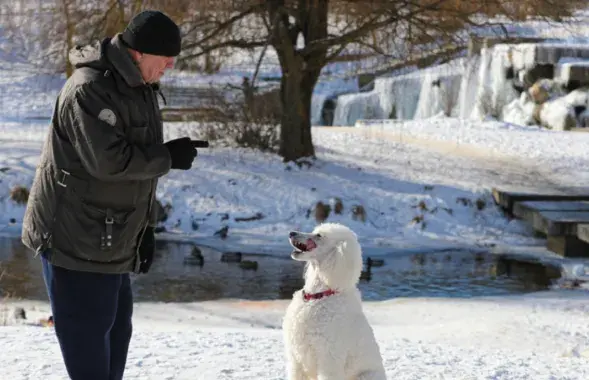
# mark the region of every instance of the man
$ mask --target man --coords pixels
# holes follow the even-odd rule
[[[70,60],[76,69],[62,89],[56,102],[51,123],[32,187],[24,219],[22,237],[23,243],[42,257],[43,271],[51,304],[55,329],[67,371],[72,380],[122,380],[132,330],[133,299],[129,276],[130,272],[145,273],[150,269],[155,247],[154,230],[157,215],[154,200],[158,179],[173,169],[189,170],[197,153],[188,137],[163,143],[162,121],[157,99],[157,83],[166,69],[171,68],[181,48],[179,27],[162,12],[146,11],[135,16],[124,31],[95,45],[77,48],[70,52]]]

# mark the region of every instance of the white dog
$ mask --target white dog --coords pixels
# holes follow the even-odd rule
[[[362,310],[361,297],[357,285],[362,269],[362,253],[356,234],[347,227],[339,224],[325,223],[317,227],[312,233],[290,232],[290,243],[295,249],[291,256],[295,260],[306,261],[304,288],[295,292],[292,300],[286,311],[283,326],[286,356],[288,361],[288,375],[290,380],[386,380],[381,354],[372,330]]]

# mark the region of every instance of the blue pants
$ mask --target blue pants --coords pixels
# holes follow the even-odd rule
[[[107,274],[73,271],[52,265],[42,256],[43,273],[52,310],[55,329],[65,366],[71,380],[122,380],[132,331],[133,300],[129,274]]]

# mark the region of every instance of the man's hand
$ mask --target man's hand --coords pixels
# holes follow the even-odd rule
[[[154,228],[148,226],[143,234],[143,238],[141,242],[139,242],[139,256],[140,262],[139,269],[139,273],[147,273],[151,266],[154,258],[155,248],[155,235]]]
[[[164,144],[169,151],[172,162],[171,169],[178,169],[187,170],[191,168],[193,162],[197,155],[197,151],[192,140],[188,137],[184,137],[169,141]]]
[[[192,144],[194,148],[208,148],[209,146],[209,142],[205,140],[192,140]]]

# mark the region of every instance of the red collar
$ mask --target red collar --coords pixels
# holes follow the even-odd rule
[[[302,292],[304,301],[314,300],[319,299],[332,295],[336,293],[336,291],[331,289],[328,289],[328,290],[317,293],[307,293],[303,290]]]

